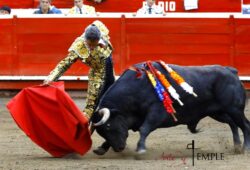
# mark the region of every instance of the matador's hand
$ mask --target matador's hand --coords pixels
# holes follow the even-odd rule
[[[89,115],[85,112],[83,112],[84,117],[88,119],[89,122],[90,118]]]

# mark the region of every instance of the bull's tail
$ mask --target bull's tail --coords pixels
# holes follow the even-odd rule
[[[250,95],[249,91],[245,90],[245,108],[249,107],[248,106],[248,102],[250,99]]]

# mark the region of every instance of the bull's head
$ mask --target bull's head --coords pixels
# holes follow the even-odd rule
[[[106,140],[114,150],[114,151],[119,152],[121,151],[125,148],[126,144],[126,140],[128,136],[128,127],[125,119],[118,111],[114,110],[110,110],[107,108],[103,108],[93,114],[93,125],[96,129],[97,133],[106,139]]]

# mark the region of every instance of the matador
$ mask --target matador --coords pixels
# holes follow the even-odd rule
[[[44,80],[44,84],[48,84],[54,81],[57,81],[62,74],[74,63],[78,60],[80,60],[91,68],[90,69],[88,76],[89,81],[88,86],[87,94],[86,105],[84,112],[88,119],[90,119],[98,104],[100,98],[105,91],[114,83],[115,79],[114,75],[112,57],[112,53],[113,49],[110,41],[109,32],[108,28],[99,20],[95,21],[86,28],[84,33],[80,37],[76,38],[71,46],[68,51],[69,52],[67,56],[57,64],[57,66],[51,71],[46,80]]]

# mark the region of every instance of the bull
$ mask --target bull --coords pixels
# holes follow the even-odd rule
[[[196,126],[201,119],[208,116],[222,123],[226,123],[230,126],[233,136],[234,147],[237,152],[242,151],[240,137],[238,131],[238,127],[242,130],[244,139],[243,149],[250,150],[250,123],[244,113],[246,98],[246,92],[237,74],[237,70],[232,67],[226,67],[217,65],[203,66],[188,66],[168,65],[174,70],[182,76],[193,88],[198,97],[195,97],[185,92],[176,82],[172,80],[168,72],[157,62],[153,62],[153,66],[166,76],[166,77],[179,94],[184,105],[180,106],[175,100],[173,104],[176,111],[176,118],[179,120],[175,122],[171,115],[166,113],[162,103],[158,98],[145,72],[139,77],[137,72],[130,69],[126,70],[114,84],[108,89],[99,102],[97,111],[93,114],[92,121],[98,134],[104,138],[105,142],[93,152],[100,155],[104,154],[111,146],[116,153],[125,149],[128,134],[128,130],[139,131],[140,137],[138,142],[136,152],[141,153],[146,152],[145,140],[150,133],[158,128],[163,128],[170,127],[182,124],[186,124],[192,133],[197,133]],[[140,63],[133,66],[136,68],[148,70],[145,63]]]

